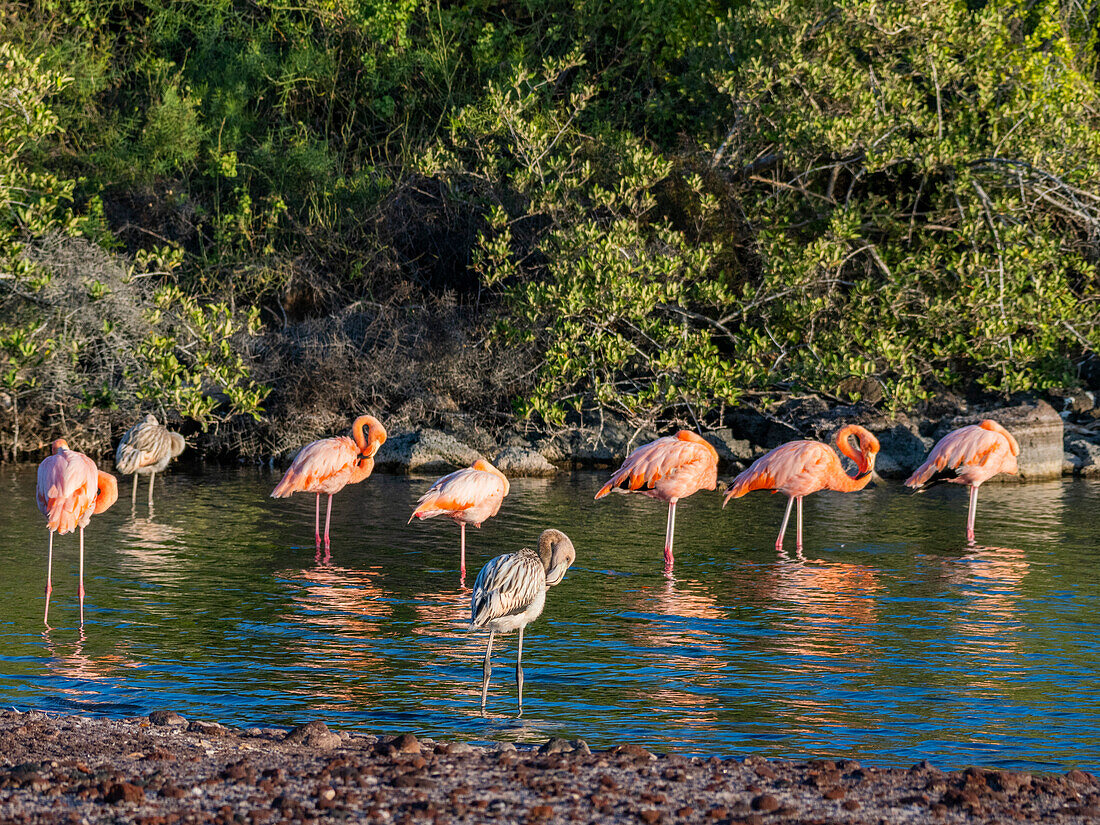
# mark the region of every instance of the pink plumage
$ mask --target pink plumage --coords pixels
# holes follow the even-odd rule
[[[330,546],[329,531],[333,496],[349,484],[359,483],[369,477],[374,467],[374,456],[387,437],[386,430],[377,419],[369,415],[361,415],[354,421],[351,436],[337,436],[314,441],[301,449],[280,481],[272,491],[271,497],[286,498],[297,492],[316,493],[315,514],[315,544],[319,550],[321,542],[319,515],[319,501],[321,493],[328,495],[324,540],[326,551]]]
[[[927,459],[905,482],[906,486],[917,489],[942,482],[970,485],[970,494],[967,527],[967,539],[973,543],[976,511],[977,490],[981,484],[1000,473],[1018,474],[1019,445],[1015,438],[998,422],[987,419],[978,424],[966,426],[953,431],[937,442]]]
[[[698,434],[682,429],[677,434],[660,438],[639,447],[631,453],[594,497],[598,500],[613,491],[623,493],[635,492],[670,503],[666,528],[665,553],[666,566],[671,567],[675,558],[672,551],[676,503],[702,489],[715,490],[717,485],[717,451]]]
[[[82,624],[84,595],[83,576],[83,530],[88,525],[93,514],[105,511],[117,500],[117,480],[111,475],[98,470],[93,460],[81,453],[69,449],[66,441],[59,439],[53,443],[53,454],[44,459],[38,467],[36,497],[39,510],[46,517],[49,534],[48,569],[44,621],[48,624],[49,597],[52,591],[52,546],[54,533],[65,534],[80,529],[80,581],[78,589]]]
[[[800,554],[802,548],[802,497],[823,490],[851,492],[863,489],[870,480],[876,456],[880,448],[879,442],[871,432],[857,425],[847,425],[838,432],[836,439],[837,449],[857,464],[857,476],[851,477],[844,469],[837,453],[825,443],[807,440],[788,442],[768,452],[735,478],[728,488],[723,503],[723,507],[732,498],[738,498],[754,490],[763,490],[785,493],[789,499],[775,547],[780,553],[792,505],[797,504],[796,549]],[[854,437],[858,444],[858,450],[853,449],[850,442]]]
[[[465,578],[465,527],[468,523],[478,527],[485,521],[498,513],[503,500],[509,493],[510,485],[505,475],[487,461],[479,459],[470,467],[453,472],[437,480],[417,501],[417,506],[409,520],[433,518],[442,515],[448,516],[460,525],[460,578]]]

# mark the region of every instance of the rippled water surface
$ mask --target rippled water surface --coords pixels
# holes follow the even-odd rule
[[[33,501],[34,469],[0,469],[0,705],[128,717],[161,708],[240,725],[293,725],[318,717],[343,727],[474,739],[542,740],[551,735],[586,738],[592,745],[634,740],[660,750],[777,756],[847,755],[877,764],[908,764],[927,757],[943,767],[974,763],[1049,769],[1100,769],[1100,572],[1098,566],[1100,484],[1084,482],[985,486],[980,494],[977,547],[964,545],[965,489],[942,487],[917,497],[890,483],[853,494],[819,494],[806,499],[806,560],[779,558],[772,547],[785,499],[757,492],[721,510],[718,493],[699,493],[678,507],[675,572],[663,575],[664,506],[637,496],[591,500],[604,476],[584,473],[557,480],[515,480],[499,516],[468,534],[470,580],[490,557],[531,544],[545,526],[563,529],[577,545],[577,563],[548,597],[545,614],[525,633],[525,714],[515,716],[514,635],[496,646],[488,716],[478,706],[485,633],[468,631],[468,592],[458,587],[458,528],[446,519],[405,525],[414,501],[431,479],[378,476],[335,497],[332,560],[316,560],[312,544],[313,496],[277,501],[266,497],[278,477],[264,472],[178,471],[158,477],[155,509],[130,509],[128,479],[114,508],[92,520],[87,536],[87,616],[81,632],[76,607],[77,546],[74,535],[56,539],[50,631],[41,624],[47,534]]]

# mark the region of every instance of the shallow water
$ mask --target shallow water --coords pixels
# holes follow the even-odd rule
[[[977,547],[964,545],[965,489],[944,486],[919,496],[887,483],[856,494],[823,493],[806,498],[806,560],[779,559],[772,546],[786,499],[757,492],[721,510],[718,493],[699,493],[678,507],[675,575],[663,575],[664,505],[636,496],[591,500],[604,475],[584,473],[557,480],[515,479],[500,515],[467,535],[469,578],[491,557],[532,543],[545,526],[565,530],[577,545],[577,563],[548,597],[545,614],[524,634],[525,714],[515,716],[514,635],[496,645],[488,716],[478,707],[485,634],[467,630],[469,592],[458,587],[458,528],[446,519],[405,525],[414,501],[431,479],[377,476],[335,497],[331,561],[316,560],[312,543],[313,497],[267,498],[278,476],[261,471],[181,470],[158,477],[156,507],[131,509],[129,480],[120,483],[120,501],[87,529],[86,623],[80,631],[76,599],[76,536],[56,538],[50,631],[41,625],[47,532],[34,504],[34,471],[0,469],[0,705],[127,717],[166,707],[194,717],[240,725],[293,725],[319,717],[342,727],[478,740],[541,741],[554,734],[602,745],[632,740],[662,751],[780,756],[850,756],[872,764],[905,765],[927,758],[944,768],[972,763],[1051,770],[1100,769],[1100,587],[1096,524],[1100,484],[1085,482],[985,486],[980,493]]]

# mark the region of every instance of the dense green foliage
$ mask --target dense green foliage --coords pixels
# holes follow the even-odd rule
[[[942,389],[1008,392],[1073,383],[1074,365],[1096,348],[1100,170],[1095,8],[1052,0],[924,3],[805,0],[749,2],[528,0],[520,3],[333,0],[287,5],[265,0],[40,0],[4,3],[0,33],[0,241],[0,367],[9,400],[50,414],[160,407],[206,423],[245,414],[311,415],[314,427],[345,414],[336,401],[404,417],[445,416],[458,403],[484,417],[512,408],[546,422],[602,407],[639,419],[712,420],[724,405],[794,387],[906,406]],[[389,365],[382,371],[347,370],[348,390],[333,391],[333,370],[296,370],[302,352],[349,353]],[[65,324],[78,295],[84,325]],[[63,352],[70,369],[44,369]]]

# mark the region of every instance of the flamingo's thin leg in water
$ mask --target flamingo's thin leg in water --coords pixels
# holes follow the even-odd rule
[[[796,496],[797,506],[796,529],[796,551],[801,554],[803,547],[802,533],[803,521],[803,496]]]
[[[674,564],[673,543],[675,520],[676,500],[670,501],[666,528],[665,553],[665,557],[666,567],[670,567]]]
[[[153,488],[155,476],[155,472],[150,473],[150,479],[148,495],[148,505],[151,507],[153,504]]]
[[[523,637],[523,632],[524,628],[520,626],[519,630],[517,654],[516,676],[519,710],[522,715],[523,673],[521,659],[522,659]]]
[[[971,485],[967,525],[967,540],[972,543],[975,541],[975,523],[978,487],[977,485]]]
[[[783,548],[783,541],[794,501],[794,497],[793,496],[788,499],[788,503],[775,546],[778,552],[782,552]]]
[[[465,523],[460,521],[460,578],[464,580],[466,574],[465,555]]]
[[[491,674],[491,666],[490,659],[495,631],[490,629],[489,638],[487,644],[483,669],[483,680],[481,700],[481,706],[484,710],[487,697],[487,690]]]
[[[319,515],[320,509],[320,493],[316,493],[315,512],[315,546],[319,549],[321,544],[320,527]]]
[[[48,560],[47,581],[45,591],[45,604],[44,623],[48,628],[48,613],[50,597],[52,592],[52,547],[54,531],[50,529],[49,533],[48,554]]]
[[[139,477],[137,473],[134,473],[132,477],[133,479],[132,502],[132,509],[136,508],[136,500],[138,489],[138,481]]]
[[[326,552],[330,547],[330,542],[329,531],[333,497],[330,493],[328,498],[325,527],[324,540]],[[319,495],[318,497],[318,503],[319,501]]]
[[[83,579],[84,567],[84,528],[81,527],[79,533],[79,579],[78,594],[80,606],[80,622],[82,626],[84,622],[84,601],[85,591]]]

